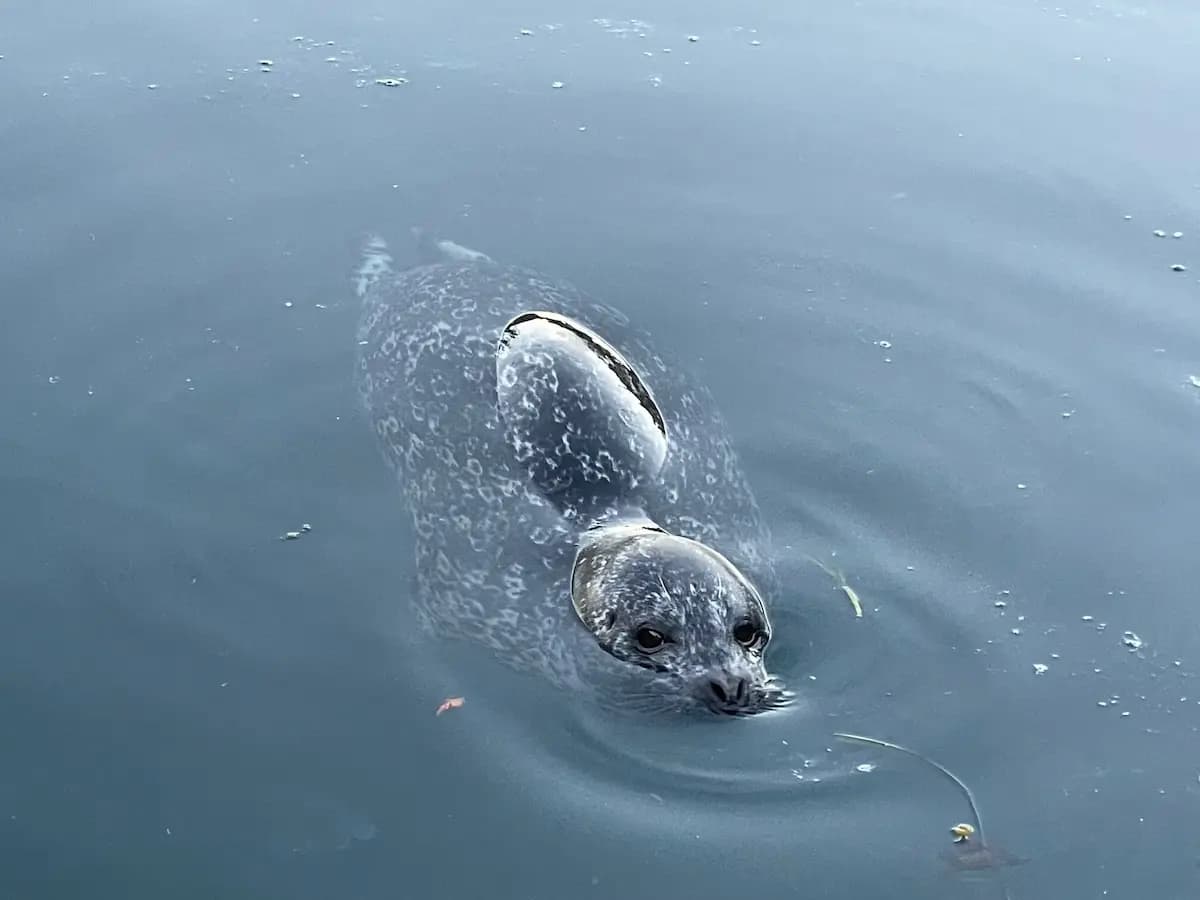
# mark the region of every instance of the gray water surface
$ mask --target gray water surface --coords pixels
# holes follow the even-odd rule
[[[0,14],[0,500],[4,513],[0,558],[0,898],[461,898],[996,897],[1196,897],[1200,882],[1194,827],[1200,795],[1200,619],[1196,611],[1200,328],[1200,9],[1193,4],[951,2],[582,4],[186,2],[7,4]],[[401,257],[412,225],[570,281],[627,314],[716,394],[775,538],[775,663],[801,695],[793,709],[744,721],[615,720],[468,647],[414,631],[410,521],[358,408],[352,380],[356,304],[350,279],[365,234],[383,232]],[[966,878],[946,865],[950,826],[970,816],[952,784],[908,756],[836,741],[843,729],[900,742],[948,764],[975,790],[992,841],[1027,862]],[[862,620],[809,557],[835,558],[866,606]],[[434,717],[445,696],[466,696],[463,708]]]

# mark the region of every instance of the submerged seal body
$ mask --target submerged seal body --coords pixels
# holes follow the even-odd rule
[[[363,303],[359,329],[358,388],[384,457],[396,472],[413,518],[416,545],[417,611],[424,627],[437,635],[477,640],[515,668],[539,672],[560,685],[584,688],[611,705],[626,708],[696,708],[740,715],[778,705],[786,694],[765,669],[764,652],[772,634],[764,597],[773,586],[766,529],[709,393],[688,381],[613,309],[592,301],[572,286],[443,241],[428,263],[395,273],[383,243],[368,244],[358,286]]]

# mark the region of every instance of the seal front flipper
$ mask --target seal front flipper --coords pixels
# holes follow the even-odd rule
[[[485,253],[464,246],[446,239],[437,239],[431,230],[417,226],[412,228],[411,232],[415,242],[419,265],[430,265],[442,263],[468,262],[494,263],[493,259]]]
[[[527,311],[510,320],[502,331],[496,350],[497,402],[507,441],[518,463],[535,486],[563,512],[595,518],[639,505],[639,490],[658,475],[667,456],[668,442],[667,424],[646,383],[617,349],[594,331],[564,315],[542,311]]]

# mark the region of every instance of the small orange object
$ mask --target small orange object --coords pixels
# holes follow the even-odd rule
[[[453,697],[445,700],[437,709],[435,715],[439,716],[443,713],[452,709],[456,709],[462,707],[465,702],[465,697]]]

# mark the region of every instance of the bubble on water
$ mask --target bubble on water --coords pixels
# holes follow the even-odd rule
[[[1124,631],[1122,637],[1122,643],[1128,648],[1133,651],[1141,649],[1144,645],[1143,640],[1135,633],[1131,631]]]

